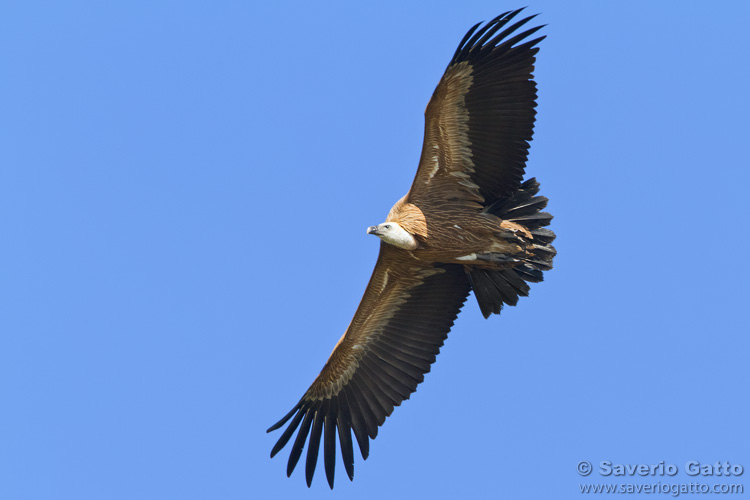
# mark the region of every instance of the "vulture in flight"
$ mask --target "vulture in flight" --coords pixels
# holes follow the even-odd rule
[[[385,221],[366,230],[381,239],[379,256],[369,284],[351,322],[316,379],[291,411],[268,430],[273,431],[289,423],[270,453],[272,458],[286,445],[299,427],[288,458],[287,475],[291,475],[306,444],[306,484],[311,485],[322,438],[324,466],[328,482],[333,489],[337,437],[346,473],[353,480],[353,434],[364,460],[369,455],[369,439],[374,439],[387,416],[413,393],[428,372],[471,290],[484,317],[500,313],[503,304],[516,305],[519,296],[528,296],[529,284],[542,281],[542,271],[552,269],[554,233],[546,228],[553,216],[543,211],[548,199],[537,195],[540,186],[534,178],[522,181],[535,119],[536,87],[532,73],[541,37],[533,37],[542,26],[521,29],[535,16],[515,20],[521,9],[500,15],[479,29],[480,23],[471,28],[459,44],[425,110],[425,135],[418,168],[411,189],[391,209]]]

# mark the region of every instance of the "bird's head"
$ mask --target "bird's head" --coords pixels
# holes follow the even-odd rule
[[[413,250],[417,248],[419,244],[415,237],[396,222],[385,222],[375,226],[371,226],[367,228],[367,234],[373,234],[377,236],[385,242],[400,248],[409,250]]]

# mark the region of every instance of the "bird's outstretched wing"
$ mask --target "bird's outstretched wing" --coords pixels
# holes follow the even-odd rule
[[[522,9],[502,14],[477,31],[479,24],[475,25],[462,40],[434,92],[425,111],[425,136],[418,170],[406,201],[424,207],[433,204],[455,203],[462,206],[478,209],[514,192],[521,185],[536,114],[536,86],[532,76],[538,44],[544,37],[527,40],[543,26],[538,26],[516,34],[534,15],[513,23],[514,18]]]
[[[336,453],[336,434],[339,439],[342,457],[348,476],[352,480],[354,459],[351,430],[357,441],[364,460],[369,454],[369,440],[377,436],[378,428],[398,405],[413,393],[430,368],[470,291],[470,286],[461,265],[428,266],[410,257],[404,251],[382,242],[380,255],[362,300],[348,329],[339,341],[319,375],[295,407],[268,431],[276,430],[291,420],[271,452],[272,457],[287,444],[298,426],[299,430],[293,443],[286,473],[291,475],[309,438],[306,461],[306,478],[309,487],[315,470],[322,436],[325,468],[329,486],[333,488]]]

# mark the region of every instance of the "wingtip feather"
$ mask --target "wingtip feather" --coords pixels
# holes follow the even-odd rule
[[[323,425],[324,418],[323,415],[326,412],[322,409],[318,409],[315,413],[309,439],[305,467],[305,475],[308,488],[311,486],[314,474],[316,468]]]

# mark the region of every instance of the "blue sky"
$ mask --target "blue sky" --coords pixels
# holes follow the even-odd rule
[[[632,482],[690,482],[682,469],[687,461],[739,463],[750,469],[748,323],[747,144],[750,79],[747,2],[726,2],[707,8],[705,2],[534,2],[527,9],[547,25],[538,60],[539,112],[527,173],[540,179],[558,237],[555,267],[521,304],[485,321],[471,297],[424,385],[385,422],[366,462],[355,456],[355,482],[347,481],[339,461],[336,489],[330,493],[321,468],[308,492],[301,469],[285,478],[287,449],[271,461],[267,455],[278,436],[264,431],[290,409],[316,375],[353,314],[375,263],[379,243],[364,228],[380,222],[412,182],[421,146],[424,108],[459,40],[470,26],[520,5],[494,2],[277,3],[173,2],[5,2],[0,8],[0,331],[0,499],[408,498],[580,498],[578,483],[598,481],[596,470],[587,480],[575,473],[578,462],[675,463],[681,470],[676,477],[625,478]]]

